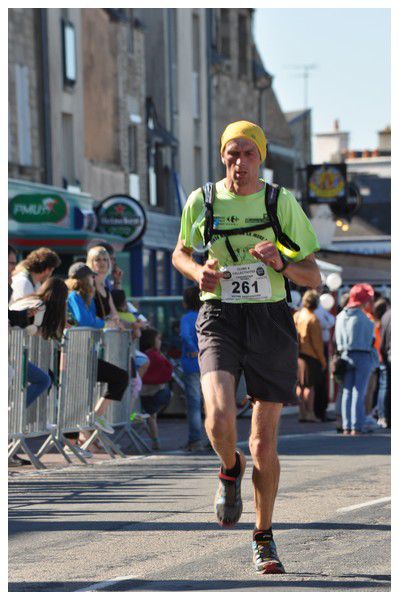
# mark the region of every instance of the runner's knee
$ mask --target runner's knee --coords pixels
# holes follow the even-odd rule
[[[252,458],[257,462],[267,462],[273,459],[277,458],[277,452],[276,443],[274,439],[270,437],[269,438],[265,437],[264,438],[256,436],[255,438],[254,436],[249,438],[249,446]]]
[[[235,414],[217,410],[213,410],[215,411],[207,412],[206,421],[206,427],[208,434],[215,438],[219,438],[224,436],[228,431],[235,426]]]

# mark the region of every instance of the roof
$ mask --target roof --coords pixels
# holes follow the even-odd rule
[[[263,105],[265,110],[265,122],[262,124],[268,141],[285,147],[292,148],[294,145],[292,134],[286,119],[275,94],[271,86],[262,92]]]
[[[306,116],[311,113],[311,109],[301,109],[303,110],[299,110],[286,112],[284,114],[287,121],[290,124],[300,118],[304,118]]]

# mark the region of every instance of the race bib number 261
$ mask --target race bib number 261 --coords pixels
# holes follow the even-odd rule
[[[247,301],[250,300],[263,301],[271,298],[272,294],[271,285],[266,266],[260,262],[245,265],[229,266],[221,269],[224,274],[224,278],[220,280],[222,292],[222,301],[230,303]]]

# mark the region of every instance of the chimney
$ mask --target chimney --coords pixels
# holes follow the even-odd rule
[[[388,126],[383,130],[378,132],[379,140],[378,145],[378,149],[382,151],[391,151],[391,130],[390,126]]]
[[[334,131],[338,132],[339,130],[339,120],[337,119],[335,119],[333,125],[333,127]]]

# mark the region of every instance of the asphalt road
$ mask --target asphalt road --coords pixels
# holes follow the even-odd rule
[[[390,482],[389,435],[383,432],[356,438],[338,436],[332,431],[281,436],[279,445],[282,468],[280,488],[274,516],[274,532],[278,549],[287,571],[286,575],[260,576],[253,571],[251,549],[251,533],[253,526],[253,508],[250,469],[246,472],[243,485],[244,510],[240,523],[232,530],[222,530],[215,522],[212,507],[216,484],[217,460],[214,455],[188,456],[178,452],[131,458],[85,467],[70,467],[60,471],[20,474],[10,480],[9,496],[10,502],[9,592],[144,591],[319,591],[390,592]]]

